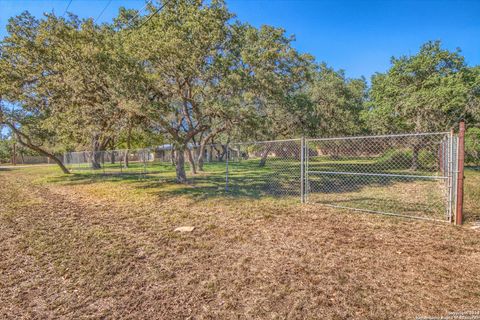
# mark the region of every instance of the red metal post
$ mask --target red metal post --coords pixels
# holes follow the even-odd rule
[[[459,124],[458,147],[458,155],[457,153],[458,161],[458,176],[457,185],[456,218],[455,223],[460,226],[463,222],[463,198],[464,176],[464,146],[465,126],[465,122],[463,119]]]

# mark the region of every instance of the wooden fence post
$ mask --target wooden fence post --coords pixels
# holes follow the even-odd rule
[[[455,221],[457,225],[461,225],[463,222],[463,204],[464,170],[464,156],[465,152],[464,148],[465,126],[465,121],[461,120],[459,124],[458,147],[457,161],[458,161],[457,189],[456,214],[456,219]]]

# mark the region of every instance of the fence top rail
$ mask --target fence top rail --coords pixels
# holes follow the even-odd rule
[[[332,137],[322,138],[306,138],[307,142],[323,141],[346,140],[371,139],[380,138],[408,137],[417,136],[449,135],[452,133],[450,132],[431,132],[429,133],[416,133],[394,134],[379,135],[357,136]],[[206,147],[212,146],[231,145],[241,145],[264,144],[271,143],[290,142],[301,141],[301,138],[295,138],[291,139],[281,139],[275,140],[255,141],[233,142],[223,144],[221,143],[215,143],[206,145]],[[98,152],[110,153],[115,152],[147,152],[151,152],[155,150],[171,150],[171,147],[159,146],[161,147],[150,147],[131,149],[121,149],[109,150],[95,151]],[[76,151],[66,152],[64,153],[70,155],[81,154],[91,154],[95,152],[91,151],[85,150],[83,151]],[[193,145],[188,147],[195,148],[199,146]]]
[[[417,133],[395,134],[380,135],[358,136],[348,136],[342,137],[320,138],[308,138],[305,140],[310,141],[319,141],[340,140],[346,140],[365,139],[386,138],[401,137],[422,136],[444,135],[450,134],[450,132],[431,132],[429,133]]]
[[[152,151],[156,148],[154,147],[145,147],[145,148],[125,149],[104,150],[93,151],[89,150],[77,151],[70,151],[63,153],[66,154],[74,155],[77,154],[84,154],[103,153],[123,152],[127,152],[131,153],[138,152]]]
[[[269,143],[284,142],[297,141],[301,141],[301,138],[296,138],[292,139],[287,139],[271,140],[259,141],[241,142],[233,142],[227,144],[229,145],[243,145]],[[227,145],[226,143],[225,145]]]

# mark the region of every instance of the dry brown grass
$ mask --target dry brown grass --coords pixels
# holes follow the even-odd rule
[[[301,206],[287,201],[213,198],[199,199],[184,195],[173,196],[143,182],[120,183],[107,181],[58,184],[42,177],[56,175],[50,171],[21,169],[0,172],[0,318],[149,318],[166,319],[187,318],[204,319],[208,318],[379,319],[400,319],[423,315],[441,315],[451,311],[480,309],[480,233],[466,227],[334,210],[312,205]],[[191,233],[174,233],[174,227],[191,224],[197,228]]]

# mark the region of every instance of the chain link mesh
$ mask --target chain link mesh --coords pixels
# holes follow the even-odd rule
[[[92,173],[111,174],[121,173],[124,174],[143,174],[147,173],[147,165],[154,160],[155,155],[150,148],[146,148],[144,149],[121,150],[99,151],[91,151],[69,152],[64,155],[64,163],[71,171],[80,171]]]
[[[189,182],[205,189],[206,193],[227,190],[230,194],[256,198],[264,196],[279,197],[291,197],[298,200],[344,208],[428,219],[451,221],[455,206],[458,165],[457,159],[458,137],[448,133],[395,135],[312,139],[297,139],[225,144],[212,144],[201,147],[197,145],[189,145],[185,152],[185,169],[189,176]],[[166,181],[174,180],[175,151],[170,144],[162,146],[132,150],[121,150],[90,152],[67,152],[64,157],[65,164],[71,169],[107,174],[140,174],[144,177],[147,173]],[[193,170],[192,161],[198,174],[191,174]]]
[[[452,204],[453,141],[451,135],[444,133],[437,134],[424,134],[354,137],[323,139],[308,139],[306,147],[306,181],[307,201],[317,203],[360,210],[438,220],[450,220]]]
[[[64,153],[64,163],[70,170],[88,173],[99,174],[156,174],[163,173],[172,169],[175,164],[175,152],[177,152],[170,144],[161,146],[138,149],[98,151],[90,151],[70,152]],[[185,162],[185,170],[190,172],[191,168],[189,158],[190,154],[197,165],[197,170],[201,170],[198,165],[199,160],[208,167],[209,163],[225,163],[226,155],[226,145],[216,144],[208,144],[203,149],[203,157],[200,157],[201,150],[200,146],[189,145],[184,154]],[[214,171],[218,171],[218,168],[209,167]],[[226,171],[223,164],[222,175]]]
[[[272,196],[299,196],[301,191],[301,181],[300,177],[301,171],[301,139],[294,140],[274,141],[229,144],[229,157],[228,188],[231,193],[239,195],[248,195],[256,197],[265,195]]]

